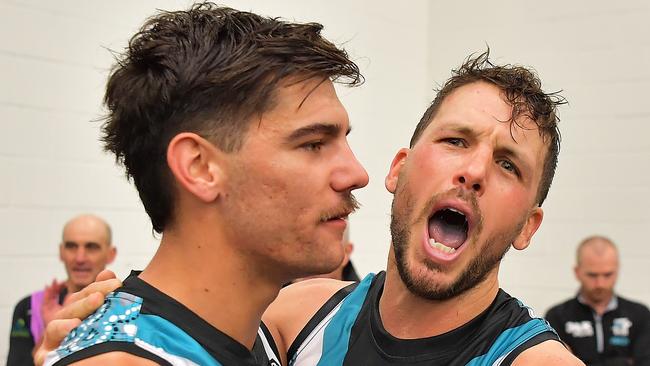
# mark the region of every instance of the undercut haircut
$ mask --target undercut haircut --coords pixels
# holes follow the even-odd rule
[[[102,139],[106,150],[114,154],[117,162],[125,167],[127,178],[132,179],[156,232],[161,233],[173,219],[174,195],[173,178],[166,161],[166,151],[171,138],[182,132],[193,132],[207,139],[224,152],[236,152],[241,146],[251,121],[274,107],[274,96],[280,82],[291,76],[292,83],[319,77],[352,86],[364,83],[358,67],[345,52],[321,36],[322,25],[315,23],[293,23],[216,5],[212,3],[200,3],[185,11],[164,11],[147,20],[139,31],[131,39],[123,54],[117,56],[116,64],[110,74],[104,99],[108,112],[102,127]]]
[[[495,65],[489,60],[489,48],[484,52],[478,55],[470,55],[458,69],[452,70],[452,77],[438,90],[435,98],[417,125],[410,141],[411,148],[415,145],[436,114],[445,98],[455,90],[465,85],[476,82],[486,82],[497,86],[502,92],[507,103],[511,105],[513,109],[510,120],[504,121],[511,123],[511,129],[515,127],[524,128],[520,123],[522,117],[531,119],[536,125],[542,139],[548,146],[543,168],[542,176],[537,194],[537,204],[541,206],[548,194],[555,172],[557,164],[561,138],[558,124],[560,120],[557,111],[557,107],[568,102],[557,92],[545,93],[541,87],[541,82],[534,70],[518,65]]]

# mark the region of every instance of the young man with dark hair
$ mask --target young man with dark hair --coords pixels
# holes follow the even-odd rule
[[[362,80],[358,69],[345,52],[321,37],[319,23],[295,24],[203,2],[186,11],[163,12],[148,20],[134,37],[110,76],[104,101],[109,111],[103,129],[105,146],[125,167],[127,176],[133,181],[155,230],[163,235],[154,257],[142,272],[133,272],[93,315],[86,319],[48,359],[47,364],[133,364],[278,365],[277,351],[264,325],[260,328],[261,315],[283,285],[291,279],[334,270],[344,257],[341,241],[347,217],[358,207],[350,191],[367,185],[368,176],[349,148],[346,137],[350,129],[348,117],[335,92],[333,80],[357,86]]]

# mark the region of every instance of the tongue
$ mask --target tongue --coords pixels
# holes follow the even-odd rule
[[[429,235],[437,242],[449,247],[456,249],[464,243],[466,239],[466,231],[461,227],[447,223],[443,220],[432,218],[429,223]]]

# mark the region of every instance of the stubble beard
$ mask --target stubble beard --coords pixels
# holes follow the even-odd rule
[[[443,267],[427,258],[423,259],[426,269],[425,273],[415,273],[407,258],[407,253],[411,234],[409,222],[413,214],[412,199],[410,194],[403,186],[402,189],[398,188],[392,205],[391,224],[392,245],[394,250],[396,265],[399,274],[403,282],[409,291],[419,297],[429,300],[447,300],[461,295],[469,290],[474,288],[484,281],[489,273],[498,265],[523,227],[524,221],[520,222],[511,230],[488,238],[483,246],[484,252],[475,256],[457,278],[447,286],[430,279],[431,274],[440,273],[444,271]],[[482,231],[482,225],[478,224],[465,246],[478,246],[478,238]],[[478,210],[475,206],[476,213],[482,223],[483,220]],[[434,203],[440,195],[436,195],[430,200]],[[399,200],[406,202],[403,206],[398,205]],[[498,250],[490,250],[490,248],[502,248]],[[428,218],[428,212],[423,217]]]

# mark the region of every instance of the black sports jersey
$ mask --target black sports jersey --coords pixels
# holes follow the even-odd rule
[[[614,298],[603,315],[599,316],[587,305],[583,303],[576,297],[551,308],[545,316],[576,356],[588,365],[638,365],[650,366],[650,310],[643,305],[620,297]]]
[[[381,272],[375,276],[371,274],[358,284],[352,284],[336,293],[316,314],[299,334],[289,349],[288,357],[292,366],[383,365],[448,365],[452,366],[469,365],[510,365],[516,356],[524,350],[547,340],[559,340],[558,336],[544,319],[532,316],[530,309],[500,289],[492,304],[481,314],[461,327],[441,335],[422,339],[398,339],[390,335],[384,328],[380,319],[378,306],[386,274]]]
[[[44,298],[44,290],[40,290],[20,300],[14,309],[9,340],[9,351],[7,357],[7,366],[34,366],[32,352],[37,342],[40,342],[45,327],[41,312],[41,308]],[[62,304],[67,294],[67,287],[64,286],[59,293],[58,303]]]
[[[107,296],[105,303],[92,315],[68,335],[58,349],[48,354],[46,365],[64,365],[100,354],[116,351],[125,352],[152,360],[162,365],[266,366],[279,366],[278,351],[268,330],[262,323],[252,351],[212,326],[183,305],[137,277],[139,273],[134,271],[124,282],[123,286]]]

